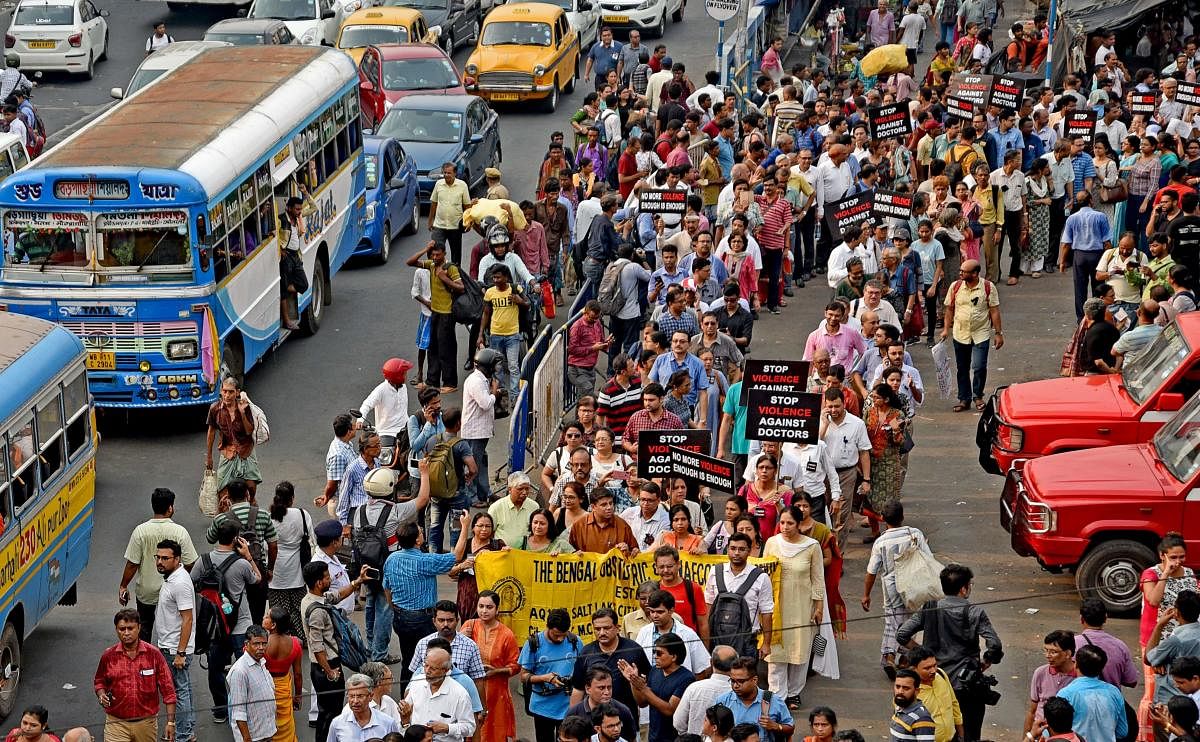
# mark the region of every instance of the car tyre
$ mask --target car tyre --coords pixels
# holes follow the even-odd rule
[[[572,76],[568,84],[564,88],[563,92],[569,95],[574,93],[579,75],[578,64],[578,57],[577,57],[574,64]]]
[[[419,197],[414,195],[413,200],[413,204],[410,223],[402,230],[402,234],[407,235],[412,235],[417,233],[419,227],[420,215],[420,204]]]
[[[19,687],[21,667],[21,645],[20,638],[12,622],[6,622],[0,637],[0,668],[12,668],[12,673],[0,690],[0,718],[9,716],[15,709]]]
[[[667,16],[665,8],[659,22],[650,34],[655,38],[661,38],[665,35],[666,23],[666,18]]]
[[[324,265],[318,258],[311,281],[312,293],[311,300],[308,306],[302,313],[299,324],[301,333],[307,336],[315,335],[319,330],[323,315],[323,311],[329,286],[326,276]]]
[[[390,222],[385,222],[381,238],[380,247],[377,259],[378,264],[382,265],[387,263],[390,257],[390,249],[392,238],[392,234]]]
[[[543,106],[545,111],[549,113],[554,113],[557,109],[559,94],[559,82],[557,76],[554,79],[553,85],[549,95],[545,98]]]
[[[443,49],[446,52],[447,56],[452,56],[455,50],[455,43],[454,36],[452,31],[448,31],[445,38]]]
[[[682,22],[684,13],[685,3],[681,0],[679,8],[672,15],[672,22],[677,23]]]
[[[89,52],[87,67],[82,74],[82,78],[89,81],[94,79],[95,69],[95,59],[93,54]]]
[[[106,30],[104,38],[103,45],[98,61],[106,61],[108,57],[107,54],[109,43],[109,34],[107,30]]]
[[[1156,561],[1154,550],[1142,543],[1126,539],[1118,539],[1098,544],[1087,553],[1076,568],[1075,579],[1077,588],[1082,595],[1101,599],[1111,615],[1130,614],[1140,608],[1142,596],[1140,585],[1141,573]]]

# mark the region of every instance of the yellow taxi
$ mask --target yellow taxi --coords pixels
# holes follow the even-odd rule
[[[538,2],[519,2],[496,6],[484,21],[478,42],[466,63],[464,85],[468,91],[495,103],[542,100],[544,109],[552,113],[557,107],[560,92],[571,94],[579,75],[580,41],[564,10],[560,6]]]
[[[408,43],[412,42],[437,43],[437,33],[431,32],[420,11],[405,7],[372,7],[358,10],[346,18],[339,31],[336,47],[345,51],[353,58],[356,64],[360,62],[367,47],[373,45]]]

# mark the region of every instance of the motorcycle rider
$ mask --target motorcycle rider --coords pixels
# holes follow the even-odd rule
[[[368,394],[359,409],[365,421],[373,413],[374,425],[383,445],[379,465],[405,471],[407,451],[396,451],[396,440],[402,430],[407,433],[407,425],[409,417],[407,391],[405,384],[407,372],[413,367],[410,362],[401,358],[390,358],[383,364],[382,373],[384,380]]]
[[[485,290],[494,284],[489,273],[496,265],[504,265],[508,267],[513,280],[514,291],[521,290],[532,281],[532,277],[524,263],[512,249],[512,237],[507,227],[497,221],[484,226],[484,234],[489,253],[481,258],[476,275],[476,280],[480,282]],[[470,324],[470,348],[478,347],[482,324],[482,316]],[[470,370],[470,361],[463,369]]]
[[[18,54],[6,54],[4,58],[6,66],[0,73],[0,100],[5,100],[18,88],[22,89],[28,94],[35,84],[20,72],[20,58]]]

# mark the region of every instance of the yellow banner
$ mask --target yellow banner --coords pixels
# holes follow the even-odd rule
[[[532,631],[543,631],[548,610],[558,607],[567,608],[571,612],[572,630],[586,642],[592,640],[591,616],[600,607],[612,607],[621,618],[638,609],[636,590],[643,581],[656,580],[652,553],[642,553],[628,560],[615,550],[607,554],[579,553],[553,556],[513,549],[505,552],[483,552],[477,555],[475,567],[479,589],[494,589],[500,596],[501,620],[512,629],[519,642]],[[727,556],[696,555],[681,554],[681,575],[703,586],[713,565],[727,563]],[[749,560],[771,576],[776,602],[779,595],[780,563],[774,557]]]

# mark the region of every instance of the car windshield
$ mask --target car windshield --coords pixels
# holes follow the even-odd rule
[[[394,44],[409,42],[408,28],[402,26],[379,25],[344,26],[338,41],[338,48],[347,49],[379,44]]]
[[[383,6],[396,7],[403,7],[422,10],[444,10],[447,6],[447,0],[385,0]]]
[[[143,88],[160,77],[165,74],[168,70],[159,68],[160,69],[139,69],[135,74],[131,80],[126,91],[127,96]]]
[[[210,32],[205,34],[204,40],[224,42],[234,45],[264,45],[266,42],[263,34],[259,33],[230,33]]]
[[[377,187],[378,183],[378,176],[380,160],[380,155],[368,155],[365,157],[366,171],[366,186],[368,189]]]
[[[74,19],[74,6],[60,5],[22,4],[17,10],[13,21],[13,25],[54,26],[73,25]]]
[[[379,128],[378,135],[394,137],[402,141],[441,143],[457,143],[461,141],[462,124],[463,114],[455,112],[392,108],[384,118]]]
[[[492,22],[485,25],[480,43],[486,46],[499,45],[531,45],[548,47],[552,45],[552,34],[550,25],[546,23],[522,22],[512,21],[510,22]]]
[[[1125,388],[1136,403],[1140,405],[1147,401],[1166,379],[1172,375],[1183,360],[1190,355],[1191,350],[1175,323],[1165,328],[1151,343],[1149,347],[1131,361],[1123,366],[1122,373]]]
[[[318,17],[315,3],[310,0],[257,0],[249,14],[250,18],[272,18],[286,21],[291,20],[311,20]]]
[[[555,5],[569,12],[574,11],[574,0],[542,0],[547,1],[552,5]]]
[[[1178,481],[1187,483],[1200,467],[1200,395],[1194,395],[1156,434],[1153,441],[1157,458]]]
[[[439,90],[458,86],[460,82],[452,65],[446,58],[435,58],[398,60],[385,60],[383,64],[383,86],[385,90],[404,91]]]

